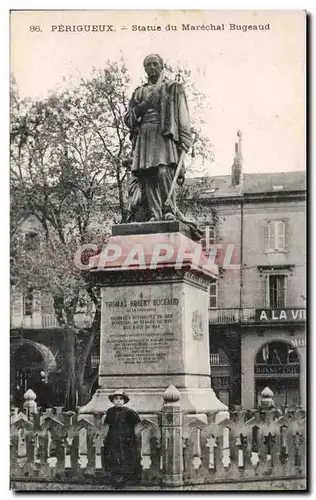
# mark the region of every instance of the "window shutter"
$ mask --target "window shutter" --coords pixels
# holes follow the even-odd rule
[[[269,250],[269,223],[268,220],[265,224],[264,229],[264,247],[265,251]]]
[[[283,221],[281,221],[281,229],[282,245],[282,249],[284,252],[285,248],[285,222]]]
[[[209,229],[209,245],[211,245],[215,244],[216,238],[216,230],[215,226],[210,226]]]
[[[200,226],[200,230],[203,231],[203,235],[200,241],[200,242],[202,246],[204,250],[206,246],[206,237],[205,230],[206,232],[206,227],[207,226],[204,225]]]
[[[209,307],[215,309],[217,308],[216,299],[216,297],[212,296],[210,296]]]
[[[41,313],[41,292],[38,290],[34,290],[33,293],[33,312],[40,313]]]
[[[277,250],[281,251],[285,249],[285,222],[283,221],[275,221],[275,250]]]
[[[32,318],[34,311],[35,313],[35,303],[36,291],[32,288],[28,288],[24,290],[23,295],[23,315],[26,316],[31,316]]]
[[[277,229],[278,221],[270,221],[269,228],[269,248],[272,250],[276,250],[277,244]]]
[[[217,290],[218,292],[217,282],[210,284],[209,293],[209,307],[212,308],[217,308]]]
[[[209,230],[210,230],[209,226],[205,226],[205,249],[208,254],[209,250],[209,233],[210,235]]]
[[[41,296],[41,302],[42,314],[53,314],[54,312],[53,299],[51,295],[47,293],[42,293]]]
[[[265,278],[265,294],[264,307],[269,308],[270,306],[270,298],[269,294],[270,290],[269,283],[269,275],[266,275]]]
[[[215,227],[211,225],[201,225],[200,228],[203,232],[204,233],[200,241],[201,244],[207,255],[209,254],[210,250],[210,246],[214,244],[215,242]]]
[[[289,222],[287,218],[284,222],[284,250],[286,251],[288,250],[289,242]]]
[[[19,290],[14,286],[12,286],[11,297],[11,312],[12,316],[21,317],[23,316],[23,295],[21,291]]]
[[[282,306],[282,307],[286,307],[287,297],[287,276],[283,276],[283,284],[282,288],[283,292],[283,296],[282,301],[283,299]]]
[[[266,251],[285,251],[287,247],[287,221],[283,220],[270,220],[272,221],[267,221],[266,225],[264,229],[264,246]]]

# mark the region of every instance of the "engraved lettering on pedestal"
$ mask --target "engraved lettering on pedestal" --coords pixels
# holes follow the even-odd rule
[[[171,343],[176,340],[175,332],[171,329],[175,319],[175,315],[172,310],[174,306],[177,310],[179,306],[179,299],[162,297],[155,299],[144,299],[110,301],[105,302],[110,324],[111,332],[108,336],[107,343],[108,347],[114,355],[114,360],[128,365],[139,364],[154,364],[165,360],[171,346]]]

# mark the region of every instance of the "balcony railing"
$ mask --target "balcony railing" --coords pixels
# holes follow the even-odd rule
[[[210,364],[213,365],[219,365],[220,363],[219,353],[210,353]]]
[[[46,314],[41,316],[42,320],[42,327],[45,328],[58,328],[59,326],[59,322],[58,324],[57,317],[53,314]]]
[[[209,322],[213,324],[257,323],[266,324],[274,323],[306,322],[306,312],[305,308],[300,308],[294,307],[285,309],[257,308],[246,308],[240,309],[236,308],[220,309],[209,309]],[[37,313],[32,316],[24,316],[12,314],[11,318],[11,328],[38,329],[60,328],[57,318],[54,314],[41,314]],[[77,314],[75,318],[75,323],[78,328],[89,328],[92,322],[91,317],[84,314]]]
[[[238,309],[209,309],[209,319],[210,323],[225,324],[234,323],[238,323],[240,319],[240,310]]]
[[[38,329],[62,328],[59,323],[55,314],[41,314],[37,313],[31,316],[24,316],[12,314],[11,318],[11,328]],[[92,322],[91,318],[83,314],[77,314],[75,317],[75,325],[80,328],[89,328]]]
[[[292,307],[292,308],[277,309],[267,308],[247,308],[239,309],[235,308],[223,309],[209,309],[209,319],[210,323],[215,324],[251,323],[267,324],[285,322],[306,322],[306,312],[305,308]]]
[[[91,367],[93,368],[97,368],[99,366],[100,360],[100,356],[94,355],[92,355],[91,358]]]

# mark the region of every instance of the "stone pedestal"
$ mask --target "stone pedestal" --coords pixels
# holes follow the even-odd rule
[[[187,228],[179,222],[163,222],[114,226],[106,256],[99,256],[94,262],[93,276],[102,283],[100,368],[99,372],[99,389],[88,404],[81,409],[82,413],[105,412],[111,404],[107,397],[114,389],[124,389],[130,397],[130,406],[138,412],[148,414],[160,412],[163,402],[163,394],[168,386],[173,384],[181,394],[181,410],[190,413],[201,413],[226,410],[227,406],[219,401],[211,387],[209,354],[208,291],[209,284],[217,277],[217,267],[209,264],[201,252],[201,245],[193,242],[187,235]]]

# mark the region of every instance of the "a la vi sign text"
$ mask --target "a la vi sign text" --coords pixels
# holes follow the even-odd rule
[[[264,322],[265,321],[306,321],[306,309],[256,309],[256,320]]]

